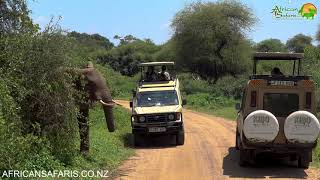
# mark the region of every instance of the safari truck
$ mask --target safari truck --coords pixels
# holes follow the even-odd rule
[[[268,152],[282,157],[287,156],[293,161],[298,159],[298,168],[308,168],[309,164],[312,160],[312,149],[316,146],[320,128],[319,121],[314,115],[316,111],[315,88],[315,84],[310,76],[300,75],[301,65],[304,55],[300,53],[253,53],[253,73],[250,77],[244,89],[242,101],[235,106],[238,111],[236,134],[236,148],[240,150],[240,159],[239,163],[241,166],[254,163],[258,154]],[[261,61],[271,61],[279,63],[285,62],[292,65],[292,75],[283,75],[279,68],[274,68],[271,74],[265,75],[257,75],[257,64]]]
[[[184,130],[182,110],[183,101],[182,100],[179,88],[179,81],[174,72],[174,62],[150,62],[148,63],[142,63],[139,65],[141,72],[141,78],[135,90],[133,90],[133,97],[130,106],[132,109],[131,123],[133,136],[135,145],[141,145],[144,136],[163,135],[175,135],[177,145],[184,145]]]

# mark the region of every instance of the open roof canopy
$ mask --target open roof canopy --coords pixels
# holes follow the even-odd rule
[[[253,60],[257,61],[258,60],[300,60],[304,58],[304,54],[302,53],[294,53],[272,52],[257,52],[253,54]]]
[[[149,66],[160,66],[164,65],[169,66],[174,66],[175,63],[173,62],[149,62],[147,63],[140,63],[139,65],[140,67]]]

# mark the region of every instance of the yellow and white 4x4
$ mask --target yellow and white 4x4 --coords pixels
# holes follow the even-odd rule
[[[184,145],[184,132],[182,110],[183,101],[182,100],[179,88],[179,80],[175,76],[174,72],[167,73],[165,78],[161,77],[164,73],[158,72],[154,72],[151,80],[147,78],[147,72],[151,66],[153,71],[164,66],[169,69],[174,67],[174,62],[153,62],[149,63],[140,63],[141,73],[141,79],[135,91],[133,91],[133,97],[130,106],[132,109],[132,115],[131,119],[132,131],[135,145],[139,145],[144,135],[158,135],[160,134],[175,135],[177,145]]]
[[[237,104],[238,113],[236,135],[236,146],[240,151],[240,165],[244,165],[248,163],[253,163],[257,155],[264,152],[269,152],[283,155],[290,156],[292,160],[298,160],[298,166],[301,168],[308,168],[309,164],[312,160],[312,150],[316,145],[320,130],[320,125],[318,119],[313,115],[316,113],[315,84],[311,77],[300,75],[301,60],[303,59],[303,54],[295,53],[256,53],[253,55],[254,63],[253,73],[244,89],[241,105]],[[275,67],[271,73],[267,75],[257,75],[256,70],[257,63],[262,60],[269,61],[273,60],[280,61],[285,60],[292,63],[293,67],[292,75],[283,75],[279,68]]]

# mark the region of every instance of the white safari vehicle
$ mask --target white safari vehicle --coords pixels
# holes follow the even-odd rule
[[[183,102],[181,96],[179,88],[179,82],[174,73],[174,62],[152,62],[148,63],[140,63],[141,73],[141,78],[136,89],[133,92],[133,97],[130,106],[132,109],[132,115],[131,119],[132,131],[135,145],[141,145],[144,136],[163,135],[163,134],[170,135],[175,135],[177,145],[184,145],[184,131],[182,109]]]
[[[254,163],[257,155],[263,152],[270,152],[279,155],[290,156],[292,160],[298,160],[298,166],[302,168],[308,168],[309,164],[312,160],[312,150],[316,145],[320,129],[319,121],[314,115],[316,111],[315,88],[315,84],[310,76],[304,76],[300,75],[301,60],[303,59],[303,54],[295,53],[256,53],[253,55],[254,65],[253,74],[250,78],[244,90],[241,104],[236,105],[237,110],[239,110],[237,119],[236,140],[236,148],[240,150],[240,165],[245,165],[249,163]],[[274,68],[270,75],[257,75],[256,71],[257,67],[257,63],[262,60],[268,61],[272,60],[281,61],[286,60],[293,63],[292,75],[283,75],[279,68]]]

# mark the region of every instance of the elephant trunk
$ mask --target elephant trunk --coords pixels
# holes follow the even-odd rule
[[[102,100],[100,100],[100,102],[102,105],[104,112],[107,125],[108,131],[110,132],[114,132],[115,130],[114,118],[113,113],[113,108],[114,104],[111,98],[102,98]]]

